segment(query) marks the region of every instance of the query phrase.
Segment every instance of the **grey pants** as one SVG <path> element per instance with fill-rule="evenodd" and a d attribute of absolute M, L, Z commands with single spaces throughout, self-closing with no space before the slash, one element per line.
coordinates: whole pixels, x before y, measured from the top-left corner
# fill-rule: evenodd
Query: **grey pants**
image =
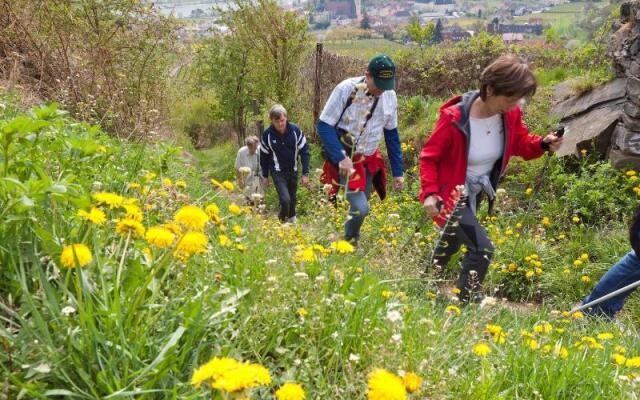
<path fill-rule="evenodd" d="M 468 250 L 462 259 L 462 267 L 456 287 L 461 291 L 458 295 L 461 301 L 468 301 L 471 294 L 480 290 L 494 252 L 494 248 L 485 229 L 481 226 L 472 210 L 468 206 L 457 211 L 453 218 L 457 221 L 449 224 L 435 250 L 433 262 L 437 267 L 445 268 L 452 255 L 456 253 L 464 243 Z"/>

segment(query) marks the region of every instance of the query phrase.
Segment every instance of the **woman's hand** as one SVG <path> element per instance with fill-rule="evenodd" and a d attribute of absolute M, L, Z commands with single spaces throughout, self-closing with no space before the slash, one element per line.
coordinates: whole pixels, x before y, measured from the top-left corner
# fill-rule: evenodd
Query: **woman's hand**
<path fill-rule="evenodd" d="M 430 217 L 435 217 L 440 214 L 442 205 L 442 198 L 439 196 L 434 194 L 427 197 L 424 202 L 423 206 L 425 210 Z"/>
<path fill-rule="evenodd" d="M 557 151 L 560 147 L 563 141 L 563 137 L 559 137 L 557 136 L 553 133 L 551 133 L 544 137 L 543 142 L 547 143 L 549 145 L 549 149 L 552 153 L 553 152 Z"/>

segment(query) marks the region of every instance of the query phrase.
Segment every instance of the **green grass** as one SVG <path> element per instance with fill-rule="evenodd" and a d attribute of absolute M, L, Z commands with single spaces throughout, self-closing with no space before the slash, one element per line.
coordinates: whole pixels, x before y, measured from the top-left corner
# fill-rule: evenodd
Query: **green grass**
<path fill-rule="evenodd" d="M 198 388 L 190 384 L 193 371 L 213 357 L 231 357 L 267 366 L 274 383 L 251 392 L 251 398 L 273 399 L 275 390 L 285 382 L 301 382 L 309 399 L 353 399 L 366 397 L 368 374 L 376 368 L 417 373 L 424 379 L 420 393 L 409 398 L 558 398 L 634 398 L 637 367 L 613 364 L 612 357 L 624 345 L 628 359 L 640 355 L 635 294 L 618 322 L 568 318 L 560 314 L 587 295 L 599 277 L 628 250 L 625 216 L 637 201 L 632 178 L 589 157 L 552 162 L 539 194 L 532 200 L 525 192 L 538 181 L 546 159 L 513 162 L 501 187 L 496 218 L 482 219 L 497 249 L 484 288 L 499 304 L 485 306 L 469 305 L 456 312 L 449 288 L 459 269 L 459 256 L 441 273 L 423 271 L 438 232 L 415 199 L 419 184 L 416 162 L 420 144 L 432 126 L 443 98 L 400 98 L 400 129 L 407 167 L 405 192 L 390 192 L 384 203 L 373 196 L 359 250 L 342 254 L 330 247 L 340 238 L 348 207 L 341 200 L 335 208 L 326 201 L 315 167 L 310 188 L 300 188 L 299 223 L 286 227 L 277 222 L 273 187 L 268 189 L 266 209 L 237 212 L 227 206 L 241 198 L 239 192 L 212 186 L 209 178 L 232 179 L 236 147 L 231 143 L 195 153 L 197 166 L 183 165 L 173 145 L 136 145 L 116 140 L 49 107 L 23 113 L 13 96 L 0 93 L 0 119 L 2 166 L 0 170 L 0 278 L 0 398 L 93 398 L 114 397 L 154 399 L 223 398 L 206 387 Z M 221 210 L 202 229 L 208 238 L 207 250 L 184 260 L 174 256 L 175 242 L 167 249 L 158 248 L 142 237 L 117 233 L 116 226 L 127 210 L 97 205 L 90 193 L 108 190 L 138 201 L 145 229 L 171 221 L 183 205 L 216 206 Z M 551 84 L 572 75 L 553 70 L 537 72 L 544 85 L 525 111 L 526 122 L 539 134 L 554 124 L 545 117 Z M 87 243 L 94 259 L 82 268 L 64 268 L 59 254 L 70 243 Z M 81 220 L 77 212 L 95 205 L 105 212 L 108 220 L 100 226 Z M 499 325 L 505 334 L 503 343 L 487 331 L 487 324 Z M 472 351 L 478 343 L 487 344 L 492 352 L 482 358 Z M 579 347 L 585 336 L 593 336 L 598 348 Z M 613 333 L 613 340 L 596 337 L 603 332 Z M 321 161 L 314 145 L 314 167 Z M 546 321 L 553 326 L 548 332 L 541 328 Z M 177 180 L 184 180 L 187 188 L 175 186 Z"/>
<path fill-rule="evenodd" d="M 324 44 L 326 50 L 334 53 L 367 60 L 378 54 L 382 53 L 393 54 L 397 49 L 407 48 L 404 45 L 384 39 L 359 39 L 357 40 L 325 41 Z"/>

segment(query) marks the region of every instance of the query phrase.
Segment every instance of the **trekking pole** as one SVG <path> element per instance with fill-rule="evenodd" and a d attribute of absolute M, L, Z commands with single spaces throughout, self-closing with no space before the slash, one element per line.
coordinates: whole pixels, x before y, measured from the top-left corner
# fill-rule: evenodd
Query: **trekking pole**
<path fill-rule="evenodd" d="M 574 307 L 569 313 L 571 316 L 573 313 L 581 311 L 594 306 L 598 304 L 614 297 L 618 295 L 626 292 L 640 286 L 640 280 L 612 292 L 599 298 L 582 305 Z"/>

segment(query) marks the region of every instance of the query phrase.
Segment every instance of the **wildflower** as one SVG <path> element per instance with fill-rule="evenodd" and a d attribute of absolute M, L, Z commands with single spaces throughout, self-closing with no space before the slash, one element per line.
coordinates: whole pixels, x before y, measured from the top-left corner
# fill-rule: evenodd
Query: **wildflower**
<path fill-rule="evenodd" d="M 129 183 L 128 186 L 129 189 L 133 190 L 137 190 L 141 189 L 141 185 L 138 183 Z"/>
<path fill-rule="evenodd" d="M 234 233 L 238 236 L 242 236 L 243 234 L 244 233 L 242 228 L 238 225 L 234 225 L 232 229 Z"/>
<path fill-rule="evenodd" d="M 584 318 L 584 314 L 582 312 L 578 311 L 576 311 L 570 316 L 575 319 L 580 319 Z"/>
<path fill-rule="evenodd" d="M 614 352 L 622 354 L 624 354 L 626 353 L 626 349 L 622 346 L 618 345 L 616 345 L 614 349 Z"/>
<path fill-rule="evenodd" d="M 527 196 L 531 196 L 533 193 L 533 188 L 530 188 L 530 187 L 526 189 L 525 193 Z"/>
<path fill-rule="evenodd" d="M 591 282 L 591 278 L 589 276 L 585 275 L 584 275 L 582 276 L 581 277 L 581 281 L 586 284 L 587 283 Z"/>
<path fill-rule="evenodd" d="M 627 360 L 625 356 L 621 354 L 615 353 L 612 356 L 612 361 L 617 365 L 621 366 L 625 366 Z"/>
<path fill-rule="evenodd" d="M 625 366 L 630 367 L 640 367 L 640 357 L 631 357 L 633 358 L 628 358 L 625 363 Z"/>
<path fill-rule="evenodd" d="M 583 264 L 582 260 L 578 259 L 576 259 L 575 261 L 574 259 L 573 265 L 577 267 L 581 266 Z"/>
<path fill-rule="evenodd" d="M 472 349 L 473 353 L 480 357 L 484 357 L 491 353 L 492 351 L 490 347 L 485 343 L 478 343 L 474 345 Z"/>
<path fill-rule="evenodd" d="M 495 335 L 500 333 L 503 331 L 501 327 L 499 325 L 487 324 L 486 327 L 486 332 L 490 333 L 491 335 Z"/>
<path fill-rule="evenodd" d="M 175 238 L 175 234 L 169 230 L 163 227 L 155 226 L 157 227 L 152 227 L 147 230 L 145 237 L 148 243 L 155 246 L 159 248 L 166 248 L 170 246 L 173 242 Z"/>
<path fill-rule="evenodd" d="M 183 180 L 178 180 L 175 182 L 175 186 L 179 189 L 185 189 L 187 186 L 186 182 Z"/>
<path fill-rule="evenodd" d="M 234 190 L 234 184 L 232 182 L 225 180 L 226 181 L 222 182 L 222 186 L 227 190 L 230 191 Z"/>
<path fill-rule="evenodd" d="M 125 210 L 126 217 L 135 220 L 139 222 L 142 222 L 143 216 L 141 209 L 136 205 L 132 204 L 125 204 L 122 206 Z"/>
<path fill-rule="evenodd" d="M 116 208 L 121 207 L 124 202 L 124 197 L 121 196 L 114 193 L 104 192 L 101 192 L 92 194 L 92 196 L 98 205 L 106 205 L 112 209 Z"/>
<path fill-rule="evenodd" d="M 305 308 L 301 307 L 302 308 L 298 308 L 296 312 L 300 318 L 304 318 L 307 314 L 308 316 L 308 312 Z"/>
<path fill-rule="evenodd" d="M 579 217 L 574 215 L 572 218 L 572 222 L 578 224 L 576 223 L 580 223 L 580 219 Z"/>
<path fill-rule="evenodd" d="M 196 206 L 191 205 L 187 205 L 178 210 L 174 216 L 174 221 L 188 229 L 199 231 L 202 231 L 209 219 L 209 217 L 203 210 Z"/>
<path fill-rule="evenodd" d="M 126 236 L 127 235 L 142 237 L 145 233 L 145 229 L 143 225 L 138 221 L 134 219 L 130 218 L 124 218 L 117 221 L 116 227 L 116 231 L 122 235 Z"/>
<path fill-rule="evenodd" d="M 98 225 L 106 223 L 106 218 L 105 213 L 101 210 L 94 207 L 88 212 L 84 210 L 79 210 L 77 215 L 82 219 Z"/>
<path fill-rule="evenodd" d="M 422 384 L 422 378 L 416 374 L 412 372 L 411 372 L 404 374 L 403 381 L 406 389 L 409 393 L 413 393 L 419 390 Z"/>
<path fill-rule="evenodd" d="M 299 250 L 298 250 L 294 256 L 294 261 L 299 262 L 312 262 L 317 260 L 316 254 L 314 253 L 313 248 L 307 248 Z"/>
<path fill-rule="evenodd" d="M 553 355 L 562 359 L 566 359 L 568 357 L 569 353 L 567 349 L 563 346 L 560 347 L 555 349 Z"/>
<path fill-rule="evenodd" d="M 542 224 L 542 225 L 547 226 L 551 225 L 549 217 L 543 217 Z"/>
<path fill-rule="evenodd" d="M 220 210 L 219 211 L 219 207 L 215 204 L 210 204 L 205 207 L 205 213 L 211 218 L 218 215 Z"/>
<path fill-rule="evenodd" d="M 460 315 L 461 313 L 461 312 L 460 308 L 454 305 L 450 305 L 446 307 L 445 312 L 451 314 Z"/>
<path fill-rule="evenodd" d="M 535 272 L 531 270 L 527 271 L 525 275 L 527 279 L 532 279 L 535 274 Z"/>
<path fill-rule="evenodd" d="M 178 225 L 174 223 L 170 222 L 162 225 L 162 227 L 168 230 L 174 234 L 175 235 L 181 235 L 182 233 L 182 228 Z"/>
<path fill-rule="evenodd" d="M 294 383 L 286 383 L 276 391 L 276 400 L 305 400 L 305 392 L 303 388 L 300 384 Z"/>
<path fill-rule="evenodd" d="M 588 261 L 589 257 L 590 256 L 586 253 L 583 253 L 582 255 L 581 253 L 580 260 L 584 261 Z"/>
<path fill-rule="evenodd" d="M 211 181 L 212 185 L 213 185 L 219 188 L 220 189 L 224 189 L 224 186 L 220 182 L 215 179 L 212 178 Z"/>
<path fill-rule="evenodd" d="M 405 385 L 399 377 L 383 369 L 376 369 L 369 375 L 367 399 L 370 400 L 405 400 L 407 397 Z"/>
<path fill-rule="evenodd" d="M 234 204 L 230 204 L 228 207 L 229 212 L 230 212 L 234 215 L 240 215 L 242 212 L 242 210 L 238 205 Z"/>
<path fill-rule="evenodd" d="M 171 187 L 173 184 L 172 180 L 168 178 L 164 178 L 162 181 L 162 185 L 166 187 Z"/>
<path fill-rule="evenodd" d="M 456 287 L 457 288 L 453 288 L 451 291 L 452 293 L 456 295 L 461 293 L 461 290 L 460 289 Z"/>
<path fill-rule="evenodd" d="M 539 344 L 537 340 L 533 339 L 529 339 L 528 343 L 528 347 L 532 350 L 535 350 L 539 348 Z"/>
<path fill-rule="evenodd" d="M 391 298 L 394 294 L 392 291 L 387 290 L 383 290 L 382 293 L 381 293 L 384 298 L 387 299 Z"/>
<path fill-rule="evenodd" d="M 534 328 L 534 332 L 539 333 L 551 333 L 553 329 L 553 327 L 551 323 L 545 322 L 545 323 L 538 325 L 537 324 Z"/>
<path fill-rule="evenodd" d="M 151 172 L 148 172 L 144 177 L 146 181 L 150 181 L 154 179 L 157 175 L 155 173 Z"/>
<path fill-rule="evenodd" d="M 206 235 L 200 232 L 188 232 L 181 237 L 178 242 L 176 246 L 175 255 L 179 258 L 185 259 L 194 254 L 198 254 L 206 252 L 207 249 L 208 239 Z"/>
<path fill-rule="evenodd" d="M 237 368 L 229 370 L 211 383 L 211 387 L 231 393 L 239 392 L 256 387 L 271 384 L 271 377 L 269 371 L 264 367 L 258 364 L 241 363 Z"/>
<path fill-rule="evenodd" d="M 219 236 L 219 242 L 222 247 L 227 247 L 231 245 L 231 241 L 229 237 L 223 234 L 222 234 L 220 235 Z"/>
<path fill-rule="evenodd" d="M 330 247 L 332 249 L 340 254 L 346 254 L 354 252 L 354 248 L 352 244 L 344 240 L 341 240 L 336 242 L 332 242 Z"/>
<path fill-rule="evenodd" d="M 638 173 L 634 170 L 628 170 L 626 173 L 627 176 L 636 176 L 637 174 Z"/>
<path fill-rule="evenodd" d="M 62 265 L 68 268 L 72 268 L 76 266 L 83 267 L 90 263 L 92 260 L 92 254 L 88 247 L 84 244 L 72 244 L 64 247 L 60 258 Z"/>

